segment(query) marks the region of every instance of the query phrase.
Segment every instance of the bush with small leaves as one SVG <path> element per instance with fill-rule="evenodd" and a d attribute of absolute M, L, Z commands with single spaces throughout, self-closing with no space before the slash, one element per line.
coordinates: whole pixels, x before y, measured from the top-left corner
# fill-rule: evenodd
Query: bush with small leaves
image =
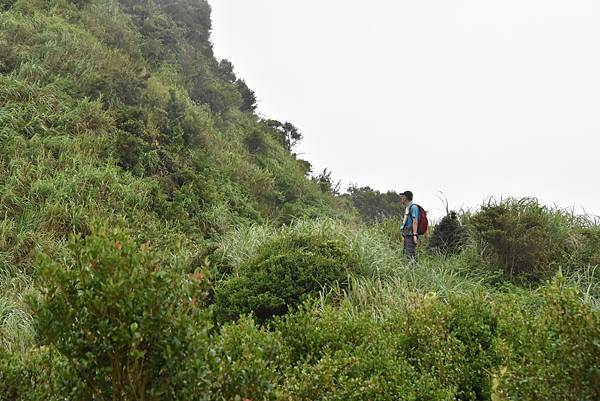
<path fill-rule="evenodd" d="M 233 320 L 244 314 L 253 313 L 259 322 L 266 323 L 274 316 L 283 315 L 310 297 L 316 295 L 327 286 L 337 282 L 342 289 L 348 286 L 347 276 L 359 263 L 358 257 L 348 249 L 347 245 L 340 241 L 318 236 L 291 235 L 279 238 L 260 247 L 255 257 L 245 262 L 239 269 L 239 274 L 226 279 L 216 290 L 216 299 L 215 312 L 218 320 L 223 321 Z"/>
<path fill-rule="evenodd" d="M 507 296 L 502 308 L 499 329 L 503 340 L 501 349 L 502 365 L 495 371 L 495 385 L 499 400 L 530 401 L 543 400 L 592 401 L 600 399 L 600 312 L 588 304 L 581 301 L 582 294 L 574 288 L 567 285 L 565 280 L 559 275 L 547 286 L 543 287 L 540 298 L 535 303 L 530 299 L 520 300 L 513 296 Z"/>
<path fill-rule="evenodd" d="M 43 287 L 41 299 L 32 301 L 35 312 L 37 331 L 43 342 L 55 349 L 66 358 L 69 364 L 96 399 L 147 400 L 177 399 L 177 393 L 189 390 L 189 379 L 204 386 L 201 378 L 209 370 L 198 363 L 189 365 L 198 367 L 193 373 L 189 371 L 187 363 L 202 360 L 203 348 L 207 346 L 207 331 L 210 327 L 204 312 L 198 307 L 203 301 L 203 277 L 201 271 L 186 277 L 175 267 L 169 268 L 161 265 L 155 253 L 145 244 L 140 245 L 118 232 L 107 234 L 101 232 L 84 238 L 73 237 L 70 242 L 73 260 L 63 264 L 44 259 L 40 265 L 40 283 Z M 196 393 L 204 388 L 192 388 Z"/>
<path fill-rule="evenodd" d="M 213 366 L 210 386 L 214 399 L 223 400 L 275 400 L 282 372 L 289 364 L 288 352 L 284 346 L 279 335 L 259 327 L 247 316 L 234 323 L 225 325 L 214 339 L 213 348 L 216 362 Z"/>

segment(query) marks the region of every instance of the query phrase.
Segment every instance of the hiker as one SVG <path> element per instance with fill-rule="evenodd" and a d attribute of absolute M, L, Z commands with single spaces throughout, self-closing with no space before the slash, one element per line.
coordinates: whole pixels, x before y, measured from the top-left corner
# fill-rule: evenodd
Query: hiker
<path fill-rule="evenodd" d="M 410 191 L 401 192 L 401 202 L 406 207 L 402 227 L 402 236 L 405 255 L 412 261 L 416 261 L 416 249 L 418 242 L 419 233 L 418 228 L 419 228 L 420 208 L 419 206 L 413 203 L 413 193 Z"/>

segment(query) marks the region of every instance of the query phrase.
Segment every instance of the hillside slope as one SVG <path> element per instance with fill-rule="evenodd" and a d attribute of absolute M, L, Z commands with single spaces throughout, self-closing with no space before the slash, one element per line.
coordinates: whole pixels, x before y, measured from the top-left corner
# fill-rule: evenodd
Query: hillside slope
<path fill-rule="evenodd" d="M 82 1 L 4 0 L 0 26 L 0 209 L 5 217 L 1 226 L 0 263 L 27 270 L 37 250 L 53 253 L 68 233 L 86 233 L 97 223 L 122 225 L 154 242 L 199 241 L 243 222 L 285 222 L 299 216 L 336 214 L 335 200 L 309 179 L 310 165 L 292 154 L 292 145 L 299 135 L 293 126 L 256 117 L 254 93 L 234 73 L 231 63 L 214 59 L 210 41 L 210 7 L 206 1 L 123 1 L 104 0 Z"/>

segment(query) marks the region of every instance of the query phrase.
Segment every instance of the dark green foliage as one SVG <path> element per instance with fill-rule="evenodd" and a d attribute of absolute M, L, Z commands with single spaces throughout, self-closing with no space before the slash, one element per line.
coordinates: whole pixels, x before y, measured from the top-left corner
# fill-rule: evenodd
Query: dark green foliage
<path fill-rule="evenodd" d="M 216 360 L 212 373 L 211 390 L 214 395 L 209 399 L 222 400 L 248 399 L 253 400 L 275 400 L 281 392 L 278 387 L 281 380 L 281 372 L 289 366 L 289 362 L 287 349 L 278 336 L 256 326 L 252 319 L 244 318 L 234 324 L 228 324 L 222 327 L 220 335 L 215 338 L 214 345 Z"/>
<path fill-rule="evenodd" d="M 190 97 L 196 102 L 208 104 L 214 113 L 221 114 L 234 109 L 239 109 L 244 101 L 234 85 L 209 77 L 203 77 L 199 76 L 192 84 L 190 91 Z"/>
<path fill-rule="evenodd" d="M 119 165 L 123 168 L 137 175 L 143 175 L 144 170 L 142 162 L 147 145 L 144 141 L 132 135 L 123 133 L 118 135 L 116 143 L 116 147 L 119 160 Z"/>
<path fill-rule="evenodd" d="M 234 83 L 237 79 L 237 78 L 234 72 L 234 66 L 230 61 L 226 59 L 222 59 L 219 63 L 217 69 L 219 77 L 223 80 L 230 83 Z"/>
<path fill-rule="evenodd" d="M 93 99 L 104 98 L 108 108 L 110 99 L 118 100 L 127 106 L 136 105 L 140 103 L 142 94 L 146 84 L 145 80 L 131 75 L 127 76 L 119 72 L 113 74 L 97 76 L 89 85 L 86 89 L 86 95 L 88 95 Z"/>
<path fill-rule="evenodd" d="M 207 0 L 156 0 L 156 3 L 160 9 L 164 11 L 166 15 L 173 19 L 184 31 L 184 35 L 187 40 L 197 46 L 204 52 L 210 54 L 212 53 L 212 47 L 209 40 L 210 32 L 212 27 L 211 18 L 211 9 Z"/>
<path fill-rule="evenodd" d="M 148 14 L 140 28 L 140 32 L 143 39 L 141 46 L 141 51 L 144 57 L 153 65 L 158 66 L 161 62 L 168 61 L 173 58 L 176 58 L 176 51 L 179 41 L 182 40 L 182 32 L 172 20 L 166 16 L 161 14 Z"/>
<path fill-rule="evenodd" d="M 392 327 L 376 322 L 368 316 L 356 316 L 350 319 L 342 312 L 328 308 L 316 313 L 309 307 L 276 322 L 276 328 L 289 350 L 293 366 L 289 371 L 284 384 L 284 390 L 293 400 L 336 400 L 361 399 L 381 400 L 398 399 L 450 400 L 451 392 L 436 386 L 432 376 L 427 373 L 419 374 L 409 362 L 401 350 L 404 333 L 398 326 Z"/>
<path fill-rule="evenodd" d="M 403 218 L 405 209 L 400 200 L 400 195 L 394 191 L 389 191 L 385 193 L 365 187 L 350 186 L 348 192 L 344 196 L 348 198 L 366 223 L 371 223 L 390 218 Z"/>
<path fill-rule="evenodd" d="M 197 272 L 188 279 L 178 275 L 176 270 L 164 268 L 146 245 L 138 245 L 121 235 L 94 235 L 71 241 L 73 263 L 66 266 L 45 260 L 40 267 L 40 282 L 44 288 L 42 299 L 34 304 L 37 320 L 37 331 L 43 342 L 58 350 L 68 361 L 69 365 L 89 391 L 98 399 L 121 399 L 126 400 L 149 399 L 172 399 L 186 382 L 187 364 L 199 352 L 198 339 L 208 327 L 197 307 L 203 302 L 202 285 L 202 274 Z"/>
<path fill-rule="evenodd" d="M 236 85 L 242 97 L 243 102 L 240 108 L 241 111 L 248 112 L 254 112 L 257 107 L 257 101 L 255 93 L 248 87 L 244 80 L 240 79 L 236 81 Z M 300 140 L 301 136 L 300 137 L 296 132 L 295 136 Z"/>
<path fill-rule="evenodd" d="M 282 123 L 276 120 L 265 120 L 264 124 L 271 129 L 274 135 L 279 142 L 290 152 L 295 145 L 302 139 L 302 135 L 296 127 L 292 124 L 288 122 Z M 245 86 L 245 83 L 242 84 Z"/>
<path fill-rule="evenodd" d="M 335 195 L 339 195 L 340 182 L 334 183 L 332 176 L 332 171 L 325 168 L 322 172 L 315 176 L 311 177 L 311 180 L 319 185 L 322 193 L 330 193 Z"/>
<path fill-rule="evenodd" d="M 407 357 L 420 373 L 433 375 L 441 386 L 453 389 L 457 398 L 463 400 L 489 400 L 492 382 L 489 372 L 496 364 L 498 360 L 495 354 L 496 330 L 496 318 L 490 305 L 480 296 L 454 298 L 449 307 L 436 303 L 426 304 L 410 312 L 406 322 L 410 326 L 403 329 L 406 336 L 402 343 Z"/>
<path fill-rule="evenodd" d="M 9 10 L 15 3 L 18 0 L 1 0 L 0 3 L 0 8 L 5 11 Z"/>
<path fill-rule="evenodd" d="M 443 254 L 444 255 L 452 255 L 460 252 L 462 247 L 466 244 L 468 239 L 466 229 L 462 226 L 455 211 L 450 213 L 443 217 L 441 221 L 436 225 L 430 238 L 428 246 L 431 251 Z"/>
<path fill-rule="evenodd" d="M 259 154 L 264 152 L 267 150 L 268 146 L 266 142 L 265 135 L 262 131 L 258 130 L 254 130 L 253 132 L 249 133 L 245 140 L 245 143 L 251 153 L 255 154 Z"/>
<path fill-rule="evenodd" d="M 356 256 L 341 242 L 322 237 L 294 236 L 280 239 L 266 244 L 257 251 L 257 255 L 239 268 L 239 272 L 226 280 L 216 290 L 216 312 L 218 320 L 223 321 L 235 319 L 244 314 L 253 313 L 259 323 L 266 323 L 274 316 L 283 315 L 292 310 L 309 297 L 317 295 L 323 288 L 337 282 L 342 289 L 348 286 L 347 276 L 358 263 Z"/>
<path fill-rule="evenodd" d="M 600 266 L 600 222 L 596 221 L 587 221 L 583 220 L 579 225 L 581 227 L 577 230 L 575 238 L 576 244 L 576 250 L 571 255 L 571 265 L 576 269 L 585 265 Z"/>

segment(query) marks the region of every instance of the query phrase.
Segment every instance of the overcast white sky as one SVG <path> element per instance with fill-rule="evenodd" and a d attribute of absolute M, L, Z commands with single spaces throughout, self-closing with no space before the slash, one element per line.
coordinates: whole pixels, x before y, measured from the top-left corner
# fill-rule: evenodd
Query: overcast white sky
<path fill-rule="evenodd" d="M 478 206 L 488 196 L 535 196 L 548 203 L 600 215 L 600 173 L 598 155 L 600 144 L 600 2 L 596 0 L 420 0 L 416 1 L 396 0 L 213 0 L 213 41 L 217 57 L 231 59 L 238 73 L 258 95 L 260 114 L 297 125 L 305 136 L 298 150 L 319 171 L 327 166 L 346 188 L 349 182 L 382 190 L 413 190 L 417 201 L 437 217 L 444 210 L 439 198 L 440 190 L 454 208 Z M 421 149 L 421 161 L 414 160 L 415 150 Z"/>

